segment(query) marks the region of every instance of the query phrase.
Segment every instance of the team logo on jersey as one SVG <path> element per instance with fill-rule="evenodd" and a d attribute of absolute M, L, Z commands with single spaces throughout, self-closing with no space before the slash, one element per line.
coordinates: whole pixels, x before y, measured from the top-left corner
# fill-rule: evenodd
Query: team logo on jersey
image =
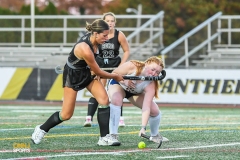
<path fill-rule="evenodd" d="M 102 50 L 109 49 L 114 50 L 115 47 L 113 43 L 105 43 L 103 44 L 102 45 Z"/>
<path fill-rule="evenodd" d="M 104 59 L 104 64 L 109 64 L 108 61 L 108 59 Z"/>

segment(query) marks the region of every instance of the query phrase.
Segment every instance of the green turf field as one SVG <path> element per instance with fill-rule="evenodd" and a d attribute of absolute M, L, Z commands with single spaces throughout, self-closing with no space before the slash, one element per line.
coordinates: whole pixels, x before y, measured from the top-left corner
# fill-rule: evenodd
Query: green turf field
<path fill-rule="evenodd" d="M 31 142 L 30 138 L 35 126 L 44 122 L 54 112 L 62 108 L 59 106 L 8 106 L 0 106 L 0 159 L 19 159 L 23 160 L 32 159 L 54 159 L 61 160 L 78 159 L 83 160 L 87 159 L 92 160 L 118 159 L 125 160 L 130 160 L 134 159 L 139 160 L 168 159 L 187 159 L 191 160 L 195 159 L 224 160 L 233 160 L 240 159 L 240 109 L 196 108 L 177 108 L 165 107 L 161 108 L 162 114 L 162 118 L 160 131 L 163 136 L 167 137 L 170 141 L 162 144 L 161 148 L 156 149 L 156 144 L 145 139 L 138 137 L 138 132 L 141 125 L 141 110 L 134 107 L 124 107 L 123 112 L 125 119 L 126 127 L 119 129 L 120 134 L 118 139 L 122 142 L 121 146 L 111 147 L 113 146 L 101 147 L 96 145 L 99 137 L 99 129 L 97 124 L 96 117 L 94 117 L 94 126 L 90 128 L 82 128 L 87 110 L 86 106 L 82 107 L 76 107 L 75 112 L 71 120 L 64 122 L 50 131 L 39 145 L 35 145 Z M 147 144 L 145 149 L 138 149 L 137 145 L 139 141 L 143 141 Z M 28 152 L 14 152 L 22 145 Z"/>

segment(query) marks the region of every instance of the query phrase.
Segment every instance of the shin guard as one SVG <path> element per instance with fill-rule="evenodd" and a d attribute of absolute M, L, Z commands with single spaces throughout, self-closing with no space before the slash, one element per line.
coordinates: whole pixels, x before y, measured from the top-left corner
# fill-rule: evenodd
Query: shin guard
<path fill-rule="evenodd" d="M 97 119 L 99 124 L 100 132 L 100 136 L 103 137 L 107 135 L 108 133 L 109 135 L 109 125 L 110 111 L 110 107 L 106 107 L 108 108 L 98 108 Z"/>

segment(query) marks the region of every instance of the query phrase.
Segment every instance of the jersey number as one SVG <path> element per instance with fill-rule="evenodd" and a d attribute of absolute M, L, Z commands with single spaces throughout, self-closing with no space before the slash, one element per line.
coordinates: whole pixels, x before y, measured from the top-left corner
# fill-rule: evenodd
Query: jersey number
<path fill-rule="evenodd" d="M 112 50 L 108 51 L 104 50 L 103 53 L 103 58 L 114 58 L 114 51 Z"/>

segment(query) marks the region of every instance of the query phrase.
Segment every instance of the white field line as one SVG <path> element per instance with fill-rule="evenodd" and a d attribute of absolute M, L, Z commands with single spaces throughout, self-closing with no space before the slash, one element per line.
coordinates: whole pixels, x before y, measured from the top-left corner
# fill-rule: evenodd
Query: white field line
<path fill-rule="evenodd" d="M 25 109 L 23 110 L 17 109 L 19 110 L 10 110 L 10 112 L 25 113 L 53 113 L 57 110 L 50 109 L 52 110 L 48 109 L 41 110 L 37 109 L 39 110 L 33 109 L 27 109 L 29 110 Z M 124 111 L 124 114 L 132 114 L 141 115 L 141 111 Z M 87 113 L 87 110 L 83 111 L 78 112 L 80 113 Z M 61 109 L 56 109 L 59 110 Z"/>
<path fill-rule="evenodd" d="M 24 113 L 53 113 L 56 111 L 54 110 L 11 110 L 10 112 Z"/>
<path fill-rule="evenodd" d="M 27 108 L 13 107 L 15 108 L 10 107 L 6 109 L 6 106 L 3 111 L 0 112 L 9 112 L 26 113 L 52 113 L 56 111 L 60 111 L 61 109 L 60 107 L 56 108 L 50 107 L 31 107 Z M 175 114 L 179 111 L 174 111 L 174 114 L 173 114 L 169 112 L 166 113 L 162 112 L 163 113 L 165 118 L 169 118 L 174 119 L 185 116 L 186 115 L 177 115 Z M 141 115 L 142 111 L 136 108 L 138 110 L 133 110 L 131 111 L 127 109 L 127 110 L 122 109 L 124 110 L 124 115 L 129 114 L 133 115 L 133 114 L 137 115 Z M 78 113 L 82 113 L 84 114 L 88 111 L 85 109 L 78 111 Z M 196 112 L 196 113 L 203 112 L 207 112 L 205 111 L 197 110 L 199 111 L 190 111 L 192 112 L 191 113 Z M 237 115 L 228 115 L 228 117 L 237 117 Z M 191 112 L 186 111 L 185 112 L 189 113 L 190 113 Z M 174 118 L 172 118 L 172 115 L 174 115 Z"/>
<path fill-rule="evenodd" d="M 175 156 L 169 156 L 161 157 L 157 157 L 155 158 L 162 159 L 167 159 L 180 158 L 189 157 L 191 156 L 181 155 L 177 155 Z"/>
<path fill-rule="evenodd" d="M 12 131 L 25 130 L 33 130 L 35 128 L 13 128 L 11 129 L 0 129 L 0 131 Z"/>
<path fill-rule="evenodd" d="M 53 155 L 39 156 L 33 157 L 29 157 L 15 158 L 13 159 L 16 160 L 27 159 L 44 158 L 48 158 L 65 157 L 77 156 L 84 155 L 101 155 L 99 154 L 105 155 L 109 154 L 114 155 L 123 155 L 125 153 L 139 152 L 143 152 L 145 150 L 127 150 L 129 151 L 125 151 L 103 152 L 70 152 L 66 152 L 62 154 Z M 151 149 L 149 150 L 156 151 L 167 151 L 174 150 L 172 151 L 183 150 L 190 150 L 204 148 L 211 148 L 218 147 L 231 146 L 240 145 L 240 141 L 239 143 L 235 143 L 221 144 L 217 144 L 204 146 L 188 147 L 180 148 L 176 148 L 158 149 Z M 0 151 L 0 153 L 8 153 L 13 151 L 11 150 L 3 150 L 5 151 Z M 9 158 L 11 159 L 4 159 L 7 160 L 12 160 L 13 158 Z"/>
<path fill-rule="evenodd" d="M 8 110 L 11 109 L 47 109 L 45 110 L 50 109 L 55 109 L 53 110 L 57 109 L 61 109 L 61 106 L 57 107 L 49 106 L 43 106 L 45 107 L 41 106 L 26 106 L 28 107 L 24 106 L 0 106 L 0 109 Z"/>
<path fill-rule="evenodd" d="M 0 104 L 0 109 L 7 110 L 11 109 L 12 111 L 13 109 L 20 110 L 44 110 L 42 109 L 47 110 L 57 110 L 61 109 L 61 106 L 1 106 Z M 176 112 L 183 113 L 181 112 L 186 113 L 197 113 L 201 112 L 204 113 L 207 111 L 200 109 L 174 109 L 174 114 L 176 114 Z M 125 113 L 129 112 L 128 111 L 132 113 L 131 111 L 132 111 L 136 113 L 136 111 L 140 113 L 141 113 L 140 109 L 136 107 L 132 106 L 134 107 L 126 107 L 128 108 L 123 107 L 123 110 L 127 110 L 123 113 L 127 112 Z M 88 108 L 85 106 L 81 107 L 76 107 L 77 110 L 85 110 Z M 220 111 L 212 109 L 207 112 L 209 113 L 215 113 Z M 164 108 L 163 113 L 165 110 Z M 161 111 L 161 106 L 160 109 Z"/>
<path fill-rule="evenodd" d="M 32 130 L 35 128 L 13 128 L 9 129 L 10 128 L 6 129 L 0 129 L 0 133 L 2 131 L 13 131 L 28 130 Z M 222 126 L 228 125 L 230 124 L 234 124 L 239 125 L 240 123 L 223 123 L 225 124 L 221 123 L 222 124 L 216 123 L 208 123 L 208 125 L 217 125 L 215 124 Z M 171 129 L 160 129 L 160 131 L 167 131 L 172 130 L 170 131 L 183 130 L 187 130 L 184 128 L 173 128 Z M 188 126 L 193 124 L 171 124 L 171 126 Z M 208 130 L 213 130 L 213 129 L 214 128 L 210 127 L 205 128 L 207 127 L 203 128 L 197 128 L 199 130 L 205 130 L 210 129 Z M 194 124 L 192 128 L 194 129 L 197 126 L 206 126 L 206 124 Z M 127 125 L 124 127 L 137 127 L 141 125 L 134 124 L 132 125 Z M 169 124 L 163 124 L 160 126 L 169 126 Z M 220 129 L 221 129 L 223 128 L 219 128 L 215 127 L 214 130 Z M 59 126 L 62 130 L 62 125 L 60 125 Z M 236 130 L 239 130 L 239 128 L 236 128 Z M 232 128 L 231 128 L 229 129 L 234 129 Z M 69 127 L 71 127 L 70 125 Z M 73 125 L 72 127 L 74 127 Z M 189 131 L 189 128 L 188 129 Z"/>

